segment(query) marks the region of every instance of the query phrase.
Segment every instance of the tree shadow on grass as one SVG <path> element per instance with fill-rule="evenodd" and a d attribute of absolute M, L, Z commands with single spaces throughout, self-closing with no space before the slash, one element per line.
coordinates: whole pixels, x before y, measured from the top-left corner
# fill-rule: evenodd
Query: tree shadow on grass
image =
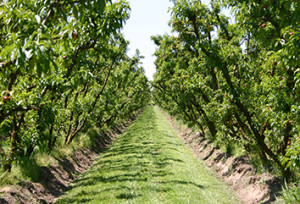
<path fill-rule="evenodd" d="M 146 183 L 153 178 L 159 177 L 158 180 L 166 180 L 162 177 L 168 177 L 174 174 L 166 168 L 172 164 L 176 164 L 184 162 L 184 161 L 175 157 L 166 156 L 163 152 L 166 150 L 175 150 L 182 145 L 176 143 L 159 141 L 153 142 L 151 138 L 145 139 L 144 131 L 139 135 L 130 134 L 131 131 L 141 132 L 139 131 L 144 128 L 144 124 L 141 125 L 131 126 L 130 130 L 111 148 L 103 152 L 102 157 L 94 166 L 85 177 L 80 178 L 75 181 L 74 185 L 70 190 L 76 193 L 70 198 L 62 199 L 62 203 L 89 202 L 97 198 L 102 200 L 115 198 L 121 200 L 131 200 L 141 196 L 141 193 L 137 193 L 136 189 L 131 189 L 124 184 L 129 183 L 140 183 L 142 184 L 138 190 L 152 191 L 157 192 L 165 192 L 172 191 L 172 186 L 180 184 L 181 185 L 192 185 L 198 188 L 204 188 L 204 186 L 188 181 L 175 180 L 160 182 L 156 183 L 159 184 L 151 187 Z M 80 191 L 82 188 L 90 186 L 88 189 L 97 189 L 96 191 Z M 173 138 L 175 137 L 165 132 L 161 132 L 166 135 L 162 136 Z M 153 125 L 147 129 L 155 129 L 157 125 Z M 109 193 L 113 191 L 113 195 Z M 80 192 L 76 194 L 79 189 Z"/>
<path fill-rule="evenodd" d="M 65 204 L 66 203 L 87 203 L 92 201 L 94 199 L 83 197 L 85 198 L 77 198 L 71 197 L 73 198 L 65 198 L 61 199 L 54 203 L 60 204 L 59 203 Z"/>
<path fill-rule="evenodd" d="M 183 162 L 183 160 L 174 158 L 165 158 L 160 161 L 163 163 L 169 163 L 169 161 L 176 162 L 184 163 Z"/>
<path fill-rule="evenodd" d="M 192 185 L 200 189 L 202 189 L 206 188 L 205 186 L 198 184 L 197 184 L 193 182 L 187 181 L 176 180 L 173 180 L 169 181 L 164 181 L 159 183 L 166 184 L 171 184 L 169 183 L 173 184 L 177 184 L 188 185 Z"/>
<path fill-rule="evenodd" d="M 142 196 L 138 194 L 126 193 L 122 193 L 116 196 L 116 198 L 120 199 L 124 199 L 128 200 L 136 198 Z"/>
<path fill-rule="evenodd" d="M 129 200 L 137 198 L 142 196 L 142 194 L 127 192 L 120 192 L 115 195 L 113 195 L 105 196 L 105 192 L 109 192 L 124 191 L 129 191 L 133 190 L 125 186 L 121 186 L 110 188 L 109 188 L 101 190 L 97 190 L 87 191 L 83 190 L 71 196 L 73 197 L 70 198 L 68 197 L 60 199 L 57 203 L 87 203 L 92 201 L 95 202 L 97 198 L 98 203 L 107 199 L 112 199 L 110 198 L 114 197 L 118 199 Z M 98 195 L 103 195 L 99 197 L 98 196 Z"/>
<path fill-rule="evenodd" d="M 142 176 L 141 172 L 137 172 L 139 173 L 127 173 L 119 175 L 105 177 L 100 175 L 93 176 L 88 178 L 89 179 L 84 178 L 79 180 L 75 182 L 74 188 L 78 187 L 87 186 L 91 186 L 100 184 L 111 183 L 134 181 L 139 182 L 145 182 L 149 179 Z"/>

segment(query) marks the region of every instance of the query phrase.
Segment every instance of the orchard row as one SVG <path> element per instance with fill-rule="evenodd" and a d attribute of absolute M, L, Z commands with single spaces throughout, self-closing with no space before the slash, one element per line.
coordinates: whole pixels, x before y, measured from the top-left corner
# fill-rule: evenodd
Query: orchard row
<path fill-rule="evenodd" d="M 128 3 L 122 0 L 112 3 L 105 0 L 73 1 L 66 0 L 26 1 L 11 0 L 13 1 L 2 1 L 0 12 L 0 88 L 1 92 L 0 105 L 0 166 L 9 171 L 14 163 L 25 157 L 30 158 L 34 151 L 51 151 L 59 138 L 63 138 L 65 145 L 70 144 L 74 139 L 92 127 L 109 127 L 133 115 L 147 104 L 150 93 L 149 85 L 140 64 L 141 57 L 138 52 L 132 59 L 126 55 L 128 43 L 123 37 L 120 31 L 124 23 L 128 18 L 130 9 Z"/>
<path fill-rule="evenodd" d="M 254 158 L 260 158 L 261 164 L 264 168 L 279 169 L 286 178 L 290 177 L 294 171 L 299 170 L 300 162 L 300 65 L 299 1 L 293 0 L 275 0 L 269 1 L 239 0 L 211 1 L 209 6 L 195 0 L 177 0 L 173 9 L 170 22 L 174 35 L 154 36 L 153 40 L 158 47 L 155 54 L 157 58 L 156 63 L 157 71 L 155 75 L 153 84 L 154 88 L 153 92 L 156 103 L 173 114 L 196 126 L 218 144 L 225 147 L 231 154 L 234 148 L 239 148 Z M 233 12 L 233 20 L 221 13 L 224 8 L 231 8 Z"/>

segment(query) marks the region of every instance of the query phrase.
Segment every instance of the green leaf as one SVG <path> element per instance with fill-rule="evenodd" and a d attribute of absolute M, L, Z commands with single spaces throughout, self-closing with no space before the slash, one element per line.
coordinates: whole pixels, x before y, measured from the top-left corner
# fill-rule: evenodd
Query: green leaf
<path fill-rule="evenodd" d="M 105 9 L 105 5 L 106 1 L 104 0 L 96 0 L 95 3 L 95 7 L 97 11 L 98 14 L 101 15 L 102 15 Z"/>
<path fill-rule="evenodd" d="M 7 59 L 8 57 L 9 56 L 10 56 L 14 48 L 16 47 L 15 44 L 10 44 L 12 45 L 9 45 L 5 47 L 4 48 L 1 53 L 0 56 L 2 59 Z"/>

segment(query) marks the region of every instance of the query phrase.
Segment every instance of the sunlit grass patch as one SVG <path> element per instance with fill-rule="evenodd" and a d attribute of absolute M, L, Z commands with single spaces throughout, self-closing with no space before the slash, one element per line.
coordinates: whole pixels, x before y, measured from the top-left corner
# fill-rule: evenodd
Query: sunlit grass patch
<path fill-rule="evenodd" d="M 184 144 L 182 140 L 175 132 L 157 107 L 151 106 L 121 135 L 116 139 L 111 147 L 101 155 L 99 159 L 93 167 L 83 175 L 78 178 L 70 190 L 56 203 L 152 203 L 237 203 L 239 202 L 231 190 L 224 184 L 200 161 L 195 157 L 190 149 Z"/>

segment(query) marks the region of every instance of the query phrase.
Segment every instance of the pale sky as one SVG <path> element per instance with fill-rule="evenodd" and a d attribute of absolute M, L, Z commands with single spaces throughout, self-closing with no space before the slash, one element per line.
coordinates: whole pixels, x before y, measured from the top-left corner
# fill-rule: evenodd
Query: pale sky
<path fill-rule="evenodd" d="M 153 79 L 153 74 L 155 71 L 155 67 L 154 63 L 155 57 L 151 56 L 155 53 L 155 46 L 150 37 L 153 35 L 162 35 L 166 33 L 170 33 L 171 29 L 168 25 L 168 21 L 170 20 L 170 13 L 168 13 L 168 8 L 174 4 L 168 0 L 129 0 L 130 5 L 131 9 L 130 19 L 126 23 L 124 27 L 123 32 L 125 36 L 125 39 L 130 41 L 129 50 L 128 54 L 132 57 L 135 53 L 135 50 L 139 48 L 140 54 L 146 58 L 142 59 L 144 69 L 149 80 Z"/>

